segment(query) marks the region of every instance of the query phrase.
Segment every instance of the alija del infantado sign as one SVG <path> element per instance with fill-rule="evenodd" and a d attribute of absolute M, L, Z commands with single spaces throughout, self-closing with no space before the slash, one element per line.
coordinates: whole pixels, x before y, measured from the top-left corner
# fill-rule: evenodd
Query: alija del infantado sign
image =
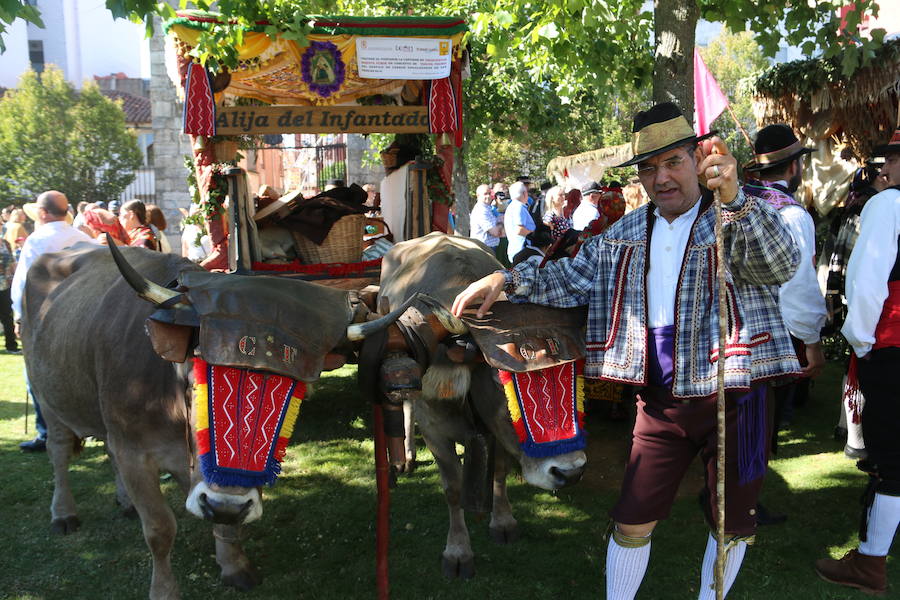
<path fill-rule="evenodd" d="M 231 135 L 281 133 L 428 133 L 428 108 L 423 106 L 308 106 L 277 105 L 273 106 L 246 106 L 216 107 L 216 135 Z"/>

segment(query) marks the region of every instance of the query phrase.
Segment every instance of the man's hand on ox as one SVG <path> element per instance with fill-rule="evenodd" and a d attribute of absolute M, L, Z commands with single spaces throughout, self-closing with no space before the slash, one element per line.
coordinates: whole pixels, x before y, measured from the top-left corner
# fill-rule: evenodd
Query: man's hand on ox
<path fill-rule="evenodd" d="M 721 202 L 727 204 L 734 200 L 738 192 L 737 162 L 724 143 L 719 137 L 715 136 L 700 142 L 700 149 L 704 159 L 698 164 L 697 175 L 706 179 L 706 187 L 714 191 L 718 189 L 720 193 Z"/>
<path fill-rule="evenodd" d="M 452 312 L 455 316 L 460 317 L 465 309 L 479 300 L 483 301 L 476 314 L 478 318 L 482 318 L 503 291 L 505 284 L 505 278 L 503 274 L 499 272 L 495 272 L 471 284 L 455 298 L 452 308 Z"/>

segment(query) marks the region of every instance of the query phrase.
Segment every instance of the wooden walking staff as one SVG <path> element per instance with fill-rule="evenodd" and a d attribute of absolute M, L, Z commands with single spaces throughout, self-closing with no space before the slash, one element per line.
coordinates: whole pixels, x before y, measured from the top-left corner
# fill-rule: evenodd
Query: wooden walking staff
<path fill-rule="evenodd" d="M 717 364 L 717 453 L 716 464 L 717 532 L 717 551 L 715 569 L 716 600 L 724 600 L 725 563 L 726 558 L 725 539 L 725 470 L 726 466 L 725 443 L 726 430 L 725 393 L 725 363 L 727 332 L 727 317 L 724 240 L 721 195 L 718 187 L 714 192 L 715 229 L 717 265 L 716 273 L 718 288 L 718 298 L 719 348 Z M 715 166 L 715 174 L 719 177 L 719 168 Z M 712 152 L 717 153 L 714 146 Z"/>

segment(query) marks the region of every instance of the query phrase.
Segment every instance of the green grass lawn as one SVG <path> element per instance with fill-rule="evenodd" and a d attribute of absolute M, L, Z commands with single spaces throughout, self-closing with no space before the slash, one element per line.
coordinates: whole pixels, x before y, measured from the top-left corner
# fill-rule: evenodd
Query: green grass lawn
<path fill-rule="evenodd" d="M 370 413 L 355 391 L 355 367 L 346 367 L 325 377 L 303 407 L 279 482 L 265 492 L 264 518 L 246 528 L 245 549 L 266 579 L 255 591 L 242 593 L 219 586 L 210 526 L 186 513 L 181 495 L 172 482 L 162 483 L 180 526 L 172 561 L 185 598 L 374 598 L 374 516 L 375 502 Z M 478 575 L 470 582 L 448 581 L 440 573 L 440 555 L 446 536 L 447 515 L 436 469 L 427 450 L 420 450 L 421 468 L 400 483 L 392 495 L 392 530 L 390 568 L 393 599 L 602 598 L 607 512 L 617 496 L 630 426 L 589 417 L 589 466 L 582 483 L 551 494 L 512 478 L 509 492 L 523 537 L 514 545 L 498 546 L 489 540 L 486 518 L 468 516 Z M 150 559 L 137 522 L 119 515 L 111 472 L 101 442 L 89 441 L 81 457 L 72 463 L 72 483 L 82 522 L 81 530 L 65 538 L 49 534 L 52 475 L 46 456 L 21 454 L 16 445 L 34 434 L 32 418 L 28 435 L 24 429 L 24 392 L 21 357 L 0 356 L 0 598 L 77 600 L 146 598 L 149 587 Z M 858 501 L 865 480 L 831 437 L 838 413 L 839 365 L 829 365 L 806 405 L 798 411 L 793 428 L 784 434 L 781 453 L 768 477 L 762 496 L 769 507 L 790 515 L 787 524 L 762 529 L 730 597 L 740 599 L 841 599 L 865 596 L 821 582 L 812 571 L 812 560 L 830 554 L 837 557 L 857 543 Z M 657 527 L 650 567 L 638 598 L 663 600 L 695 597 L 707 532 L 695 498 L 702 481 L 696 468 L 684 484 L 671 518 Z M 889 576 L 898 577 L 895 563 L 889 561 Z"/>

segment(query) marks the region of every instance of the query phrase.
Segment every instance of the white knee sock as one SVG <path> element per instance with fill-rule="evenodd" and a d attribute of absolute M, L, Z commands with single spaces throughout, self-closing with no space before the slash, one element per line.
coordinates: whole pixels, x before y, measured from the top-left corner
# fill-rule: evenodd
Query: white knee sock
<path fill-rule="evenodd" d="M 633 600 L 641 584 L 648 565 L 651 545 L 649 541 L 643 546 L 635 547 L 622 547 L 614 540 L 614 536 L 610 536 L 607 553 L 606 564 L 606 600 Z"/>
<path fill-rule="evenodd" d="M 867 532 L 867 542 L 860 542 L 859 553 L 870 556 L 887 556 L 900 519 L 900 497 L 880 494 L 876 493 L 874 502 L 869 512 Z"/>
<path fill-rule="evenodd" d="M 699 591 L 698 600 L 715 600 L 715 568 L 717 549 L 716 540 L 710 533 L 702 565 L 700 593 Z M 743 560 L 747 546 L 747 542 L 739 541 L 726 552 L 725 569 L 724 596 L 727 595 L 736 578 Z"/>

